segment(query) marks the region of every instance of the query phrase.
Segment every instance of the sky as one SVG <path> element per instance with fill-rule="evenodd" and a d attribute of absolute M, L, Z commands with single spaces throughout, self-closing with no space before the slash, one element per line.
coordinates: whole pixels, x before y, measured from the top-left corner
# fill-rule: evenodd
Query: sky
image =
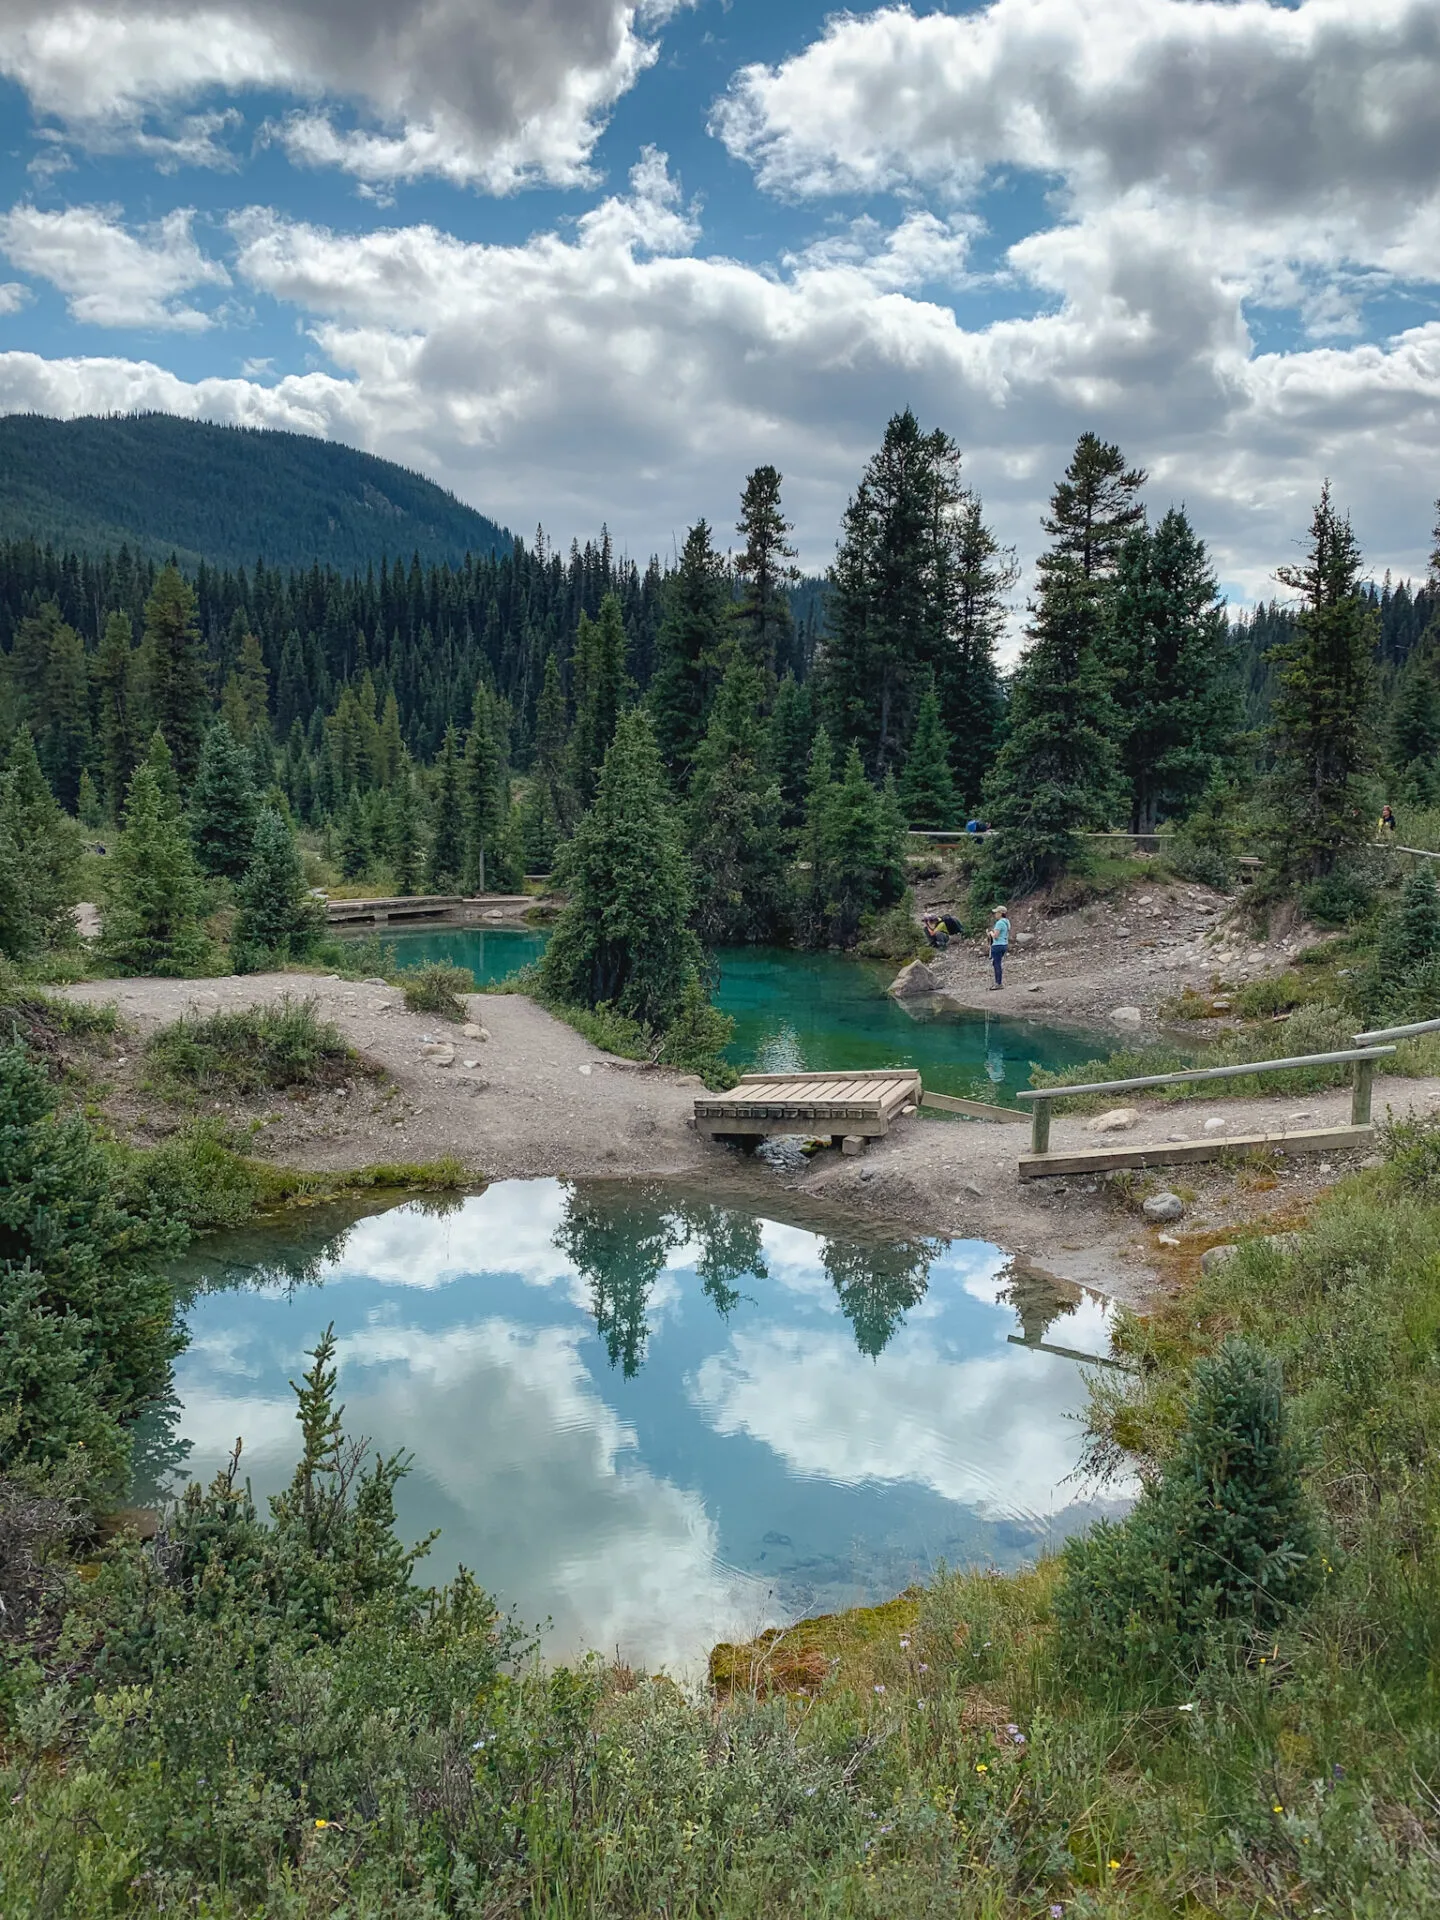
<path fill-rule="evenodd" d="M 43 0 L 0 0 L 0 408 L 61 415 L 142 408 L 322 434 L 414 466 L 503 523 L 566 543 L 608 525 L 622 551 L 667 554 L 702 514 L 729 545 L 745 473 L 773 462 L 806 567 L 828 564 L 844 507 L 891 414 L 905 406 L 953 435 L 998 536 L 1033 563 L 1046 499 L 1080 432 L 1092 428 L 1147 470 L 1151 511 L 1184 504 L 1237 604 L 1274 595 L 1327 475 L 1375 574 L 1424 575 L 1440 469 L 1440 0 L 988 0 L 830 12 L 806 0 Z"/>

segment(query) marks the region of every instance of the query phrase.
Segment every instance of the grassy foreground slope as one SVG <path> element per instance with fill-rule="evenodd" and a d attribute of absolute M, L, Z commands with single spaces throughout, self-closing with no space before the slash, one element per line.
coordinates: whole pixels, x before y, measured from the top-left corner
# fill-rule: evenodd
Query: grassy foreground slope
<path fill-rule="evenodd" d="M 508 531 L 413 471 L 346 446 L 290 432 L 230 427 L 158 414 L 53 419 L 19 414 L 0 417 L 0 538 L 32 537 L 81 552 L 100 553 L 123 545 L 161 562 L 176 553 L 185 565 L 251 566 L 259 555 L 269 567 L 360 569 L 384 556 L 407 563 L 417 551 L 423 563 L 462 562 L 466 553 L 489 554 L 509 548 Z"/>

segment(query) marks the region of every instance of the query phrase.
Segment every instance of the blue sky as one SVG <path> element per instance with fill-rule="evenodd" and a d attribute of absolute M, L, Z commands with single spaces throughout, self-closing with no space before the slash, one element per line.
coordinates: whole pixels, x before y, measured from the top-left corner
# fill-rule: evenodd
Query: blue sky
<path fill-rule="evenodd" d="M 1079 431 L 1094 427 L 1150 470 L 1153 507 L 1185 501 L 1235 599 L 1269 594 L 1329 473 L 1376 571 L 1420 574 L 1428 551 L 1440 378 L 1440 5 L 1427 0 L 1003 0 L 940 9 L 862 8 L 843 16 L 788 0 L 634 7 L 610 0 L 6 0 L 0 37 L 0 406 L 64 414 L 137 405 L 329 434 L 419 467 L 502 521 L 582 538 L 604 521 L 638 555 L 665 548 L 701 513 L 728 530 L 745 471 L 764 459 L 781 467 L 805 562 L 824 565 L 847 496 L 891 412 L 906 405 L 954 434 L 998 532 L 1032 562 L 1045 498 Z"/>

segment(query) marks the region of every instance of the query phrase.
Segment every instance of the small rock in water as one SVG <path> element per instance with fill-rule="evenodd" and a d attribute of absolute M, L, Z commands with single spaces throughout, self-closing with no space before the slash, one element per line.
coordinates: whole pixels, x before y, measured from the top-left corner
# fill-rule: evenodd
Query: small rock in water
<path fill-rule="evenodd" d="M 1131 1006 L 1120 1006 L 1112 1009 L 1110 1017 L 1119 1024 L 1138 1025 L 1142 1023 L 1143 1016 L 1140 1008 Z"/>
<path fill-rule="evenodd" d="M 1149 1197 L 1143 1202 L 1142 1211 L 1146 1218 L 1153 1221 L 1172 1221 L 1180 1219 L 1184 1212 L 1184 1206 L 1178 1196 L 1170 1192 L 1164 1192 Z"/>
<path fill-rule="evenodd" d="M 1109 1133 L 1132 1130 L 1138 1123 L 1139 1115 L 1135 1108 L 1116 1108 L 1108 1111 L 1097 1116 L 1086 1123 L 1086 1130 L 1092 1133 Z"/>
<path fill-rule="evenodd" d="M 896 997 L 910 997 L 934 994 L 938 989 L 939 981 L 929 964 L 923 960 L 916 960 L 902 968 L 889 988 L 889 992 Z"/>

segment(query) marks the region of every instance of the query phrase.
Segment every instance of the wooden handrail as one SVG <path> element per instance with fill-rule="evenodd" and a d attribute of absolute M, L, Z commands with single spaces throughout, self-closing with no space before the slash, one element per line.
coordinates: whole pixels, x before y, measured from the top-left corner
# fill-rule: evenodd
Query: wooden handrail
<path fill-rule="evenodd" d="M 1389 1028 L 1355 1036 L 1357 1046 L 1377 1041 L 1393 1040 L 1397 1041 L 1431 1032 L 1440 1031 L 1440 1019 Z"/>
<path fill-rule="evenodd" d="M 1031 1152 L 1038 1155 L 1048 1151 L 1052 1101 L 1069 1097 L 1136 1090 L 1199 1081 L 1231 1080 L 1259 1074 L 1319 1066 L 1355 1063 L 1352 1103 L 1352 1125 L 1369 1125 L 1375 1062 L 1396 1053 L 1395 1045 L 1352 1049 L 1214 1068 L 1205 1068 L 1105 1082 L 1017 1091 L 1016 1100 L 1033 1102 Z"/>

